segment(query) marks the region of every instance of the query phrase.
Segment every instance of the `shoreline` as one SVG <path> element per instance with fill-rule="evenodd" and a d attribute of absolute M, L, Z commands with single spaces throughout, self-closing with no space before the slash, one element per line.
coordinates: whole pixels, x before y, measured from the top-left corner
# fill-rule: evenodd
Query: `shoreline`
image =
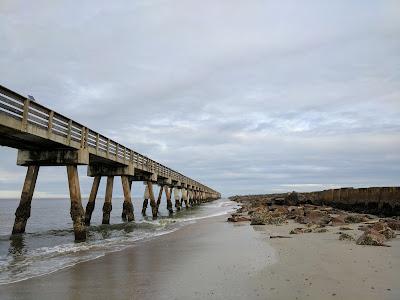
<path fill-rule="evenodd" d="M 241 222 L 232 224 L 226 221 L 228 215 L 199 220 L 176 231 L 117 252 L 109 253 L 102 257 L 42 276 L 15 283 L 0 286 L 1 299 L 55 299 L 87 298 L 92 299 L 237 299 L 325 299 L 351 299 L 359 296 L 365 299 L 400 299 L 400 279 L 396 276 L 400 267 L 400 242 L 398 238 L 391 240 L 391 247 L 377 247 L 359 246 L 347 241 L 339 241 L 335 229 L 325 233 L 310 233 L 282 239 L 270 239 L 269 235 L 285 235 L 297 225 L 293 222 L 279 226 L 271 225 L 251 225 Z"/>

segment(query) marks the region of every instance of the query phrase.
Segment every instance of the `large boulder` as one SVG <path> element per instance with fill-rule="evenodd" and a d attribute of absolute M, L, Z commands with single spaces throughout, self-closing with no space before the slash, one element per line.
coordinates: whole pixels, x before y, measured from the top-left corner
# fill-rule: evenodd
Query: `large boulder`
<path fill-rule="evenodd" d="M 392 219 L 394 220 L 386 220 L 386 224 L 389 225 L 387 226 L 393 230 L 400 230 L 400 220 L 396 220 Z"/>
<path fill-rule="evenodd" d="M 282 224 L 286 220 L 286 216 L 284 215 L 279 212 L 271 212 L 267 210 L 259 210 L 261 211 L 254 212 L 251 217 L 251 225 L 265 225 L 269 224 L 276 225 Z"/>
<path fill-rule="evenodd" d="M 293 192 L 287 194 L 287 196 L 285 198 L 285 203 L 288 205 L 298 205 L 299 201 L 299 197 L 297 192 L 293 191 Z"/>
<path fill-rule="evenodd" d="M 366 222 L 370 219 L 365 216 L 366 215 L 354 214 L 349 214 L 349 215 L 345 217 L 345 222 L 348 223 L 359 223 Z"/>
<path fill-rule="evenodd" d="M 385 246 L 385 244 L 384 244 L 386 240 L 385 236 L 372 228 L 367 230 L 357 239 L 356 243 L 359 245 L 364 245 L 381 246 Z"/>
<path fill-rule="evenodd" d="M 326 211 L 322 211 L 315 209 L 313 210 L 306 210 L 304 216 L 297 216 L 295 219 L 298 223 L 303 224 L 308 224 L 325 225 L 329 223 L 331 219 L 329 215 Z"/>
<path fill-rule="evenodd" d="M 336 226 L 342 226 L 342 225 L 346 224 L 345 219 L 346 215 L 333 215 L 333 216 L 331 215 L 330 217 L 330 221 L 329 225 Z"/>

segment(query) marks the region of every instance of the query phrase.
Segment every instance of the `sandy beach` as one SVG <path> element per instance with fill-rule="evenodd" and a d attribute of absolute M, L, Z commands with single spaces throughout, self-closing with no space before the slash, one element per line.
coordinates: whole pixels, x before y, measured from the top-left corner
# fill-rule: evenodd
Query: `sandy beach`
<path fill-rule="evenodd" d="M 280 226 L 269 225 L 261 226 L 252 226 L 247 223 L 238 223 L 234 224 L 226 222 L 227 215 L 202 220 L 172 233 L 137 245 L 119 252 L 110 253 L 101 258 L 79 264 L 48 275 L 34 278 L 12 284 L 0 286 L 1 299 L 193 299 L 354 299 L 359 297 L 365 299 L 400 299 L 400 280 L 397 273 L 400 268 L 400 242 L 398 237 L 390 242 L 391 247 L 377 247 L 359 246 L 347 241 L 339 241 L 335 228 L 326 233 L 312 233 L 292 236 L 291 238 L 270 239 L 270 235 L 285 235 L 297 225 L 291 223 Z"/>

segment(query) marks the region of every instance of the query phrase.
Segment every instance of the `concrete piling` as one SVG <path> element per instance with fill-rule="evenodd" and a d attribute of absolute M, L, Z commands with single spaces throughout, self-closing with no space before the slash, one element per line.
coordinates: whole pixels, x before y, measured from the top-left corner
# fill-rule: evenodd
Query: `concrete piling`
<path fill-rule="evenodd" d="M 150 199 L 150 206 L 151 204 L 153 218 L 157 218 L 157 204 L 155 200 L 153 189 L 153 185 L 151 181 L 147 181 L 147 183 Z"/>
<path fill-rule="evenodd" d="M 169 214 L 172 214 L 173 212 L 173 208 L 171 207 L 173 207 L 171 199 L 171 191 L 169 187 L 167 186 L 165 186 L 165 191 L 167 203 L 167 209 L 169 212 Z"/>
<path fill-rule="evenodd" d="M 86 207 L 85 216 L 85 224 L 86 226 L 90 226 L 91 219 L 92 213 L 94 209 L 95 205 L 95 201 L 97 196 L 99 185 L 101 180 L 101 176 L 95 176 L 94 178 L 92 187 L 88 202 Z"/>
<path fill-rule="evenodd" d="M 122 188 L 123 186 L 124 200 L 123 205 L 122 218 L 125 222 L 126 221 L 130 222 L 134 220 L 134 213 L 132 201 L 131 196 L 131 182 L 129 182 L 129 180 L 127 176 L 121 176 Z"/>
<path fill-rule="evenodd" d="M 179 189 L 175 187 L 174 186 L 173 190 L 175 202 L 175 208 L 179 211 L 181 207 L 180 197 L 179 193 Z"/>
<path fill-rule="evenodd" d="M 71 204 L 70 213 L 73 223 L 74 232 L 75 236 L 75 241 L 86 241 L 86 227 L 84 221 L 85 216 L 84 215 L 84 210 L 82 206 L 79 179 L 78 174 L 78 170 L 76 165 L 68 165 L 67 168 L 68 179 L 70 195 Z"/>
<path fill-rule="evenodd" d="M 30 165 L 32 166 L 28 166 L 25 180 L 21 195 L 20 203 L 15 213 L 15 220 L 12 232 L 14 234 L 24 233 L 25 231 L 27 221 L 30 216 L 31 208 L 31 203 L 36 183 L 39 169 L 39 166 L 35 165 Z"/>
<path fill-rule="evenodd" d="M 112 196 L 113 188 L 114 176 L 108 176 L 107 179 L 106 191 L 105 195 L 105 199 L 103 207 L 103 215 L 102 224 L 110 224 L 110 213 L 112 210 Z"/>
<path fill-rule="evenodd" d="M 142 210 L 142 215 L 144 216 L 146 215 L 146 211 L 148 206 L 148 202 L 150 197 L 149 190 L 148 186 L 146 185 L 144 193 L 144 198 Z"/>
<path fill-rule="evenodd" d="M 157 213 L 161 202 L 163 190 L 163 185 L 160 185 L 159 194 L 158 193 L 157 204 Z"/>

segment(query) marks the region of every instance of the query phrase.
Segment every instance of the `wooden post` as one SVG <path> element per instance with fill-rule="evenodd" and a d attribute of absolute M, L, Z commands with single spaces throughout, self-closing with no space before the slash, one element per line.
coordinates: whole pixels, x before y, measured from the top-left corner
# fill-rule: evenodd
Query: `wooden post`
<path fill-rule="evenodd" d="M 101 180 L 101 176 L 95 176 L 94 178 L 92 187 L 88 202 L 86 207 L 85 216 L 85 224 L 86 226 L 90 226 L 91 219 L 92 213 L 94 209 L 95 205 L 95 202 L 99 186 Z"/>
<path fill-rule="evenodd" d="M 153 185 L 151 181 L 147 181 L 148 191 L 149 189 L 150 202 L 150 206 L 151 204 L 153 218 L 157 218 L 157 203 L 156 203 L 153 191 Z"/>
<path fill-rule="evenodd" d="M 107 179 L 106 191 L 105 196 L 105 201 L 103 207 L 103 215 L 102 224 L 110 224 L 110 213 L 112 209 L 112 198 L 113 186 L 114 176 L 108 176 Z"/>
<path fill-rule="evenodd" d="M 121 176 L 121 180 L 124 194 L 124 198 L 122 215 L 122 219 L 129 222 L 134 220 L 133 206 L 131 198 L 131 183 L 128 178 L 127 176 Z"/>
<path fill-rule="evenodd" d="M 171 193 L 170 189 L 166 184 L 165 188 L 165 192 L 167 201 L 167 209 L 171 215 L 173 212 L 171 197 Z"/>
<path fill-rule="evenodd" d="M 80 187 L 79 183 L 78 170 L 76 165 L 68 165 L 67 170 L 69 186 L 71 204 L 70 213 L 73 223 L 74 232 L 75 236 L 75 241 L 86 241 L 86 228 L 84 222 L 84 210 L 82 206 L 81 199 Z"/>
<path fill-rule="evenodd" d="M 24 233 L 25 231 L 27 221 L 30 216 L 31 208 L 31 203 L 35 187 L 39 169 L 39 166 L 32 165 L 28 167 L 26 176 L 23 188 L 19 205 L 15 213 L 15 220 L 12 232 L 14 234 Z"/>

